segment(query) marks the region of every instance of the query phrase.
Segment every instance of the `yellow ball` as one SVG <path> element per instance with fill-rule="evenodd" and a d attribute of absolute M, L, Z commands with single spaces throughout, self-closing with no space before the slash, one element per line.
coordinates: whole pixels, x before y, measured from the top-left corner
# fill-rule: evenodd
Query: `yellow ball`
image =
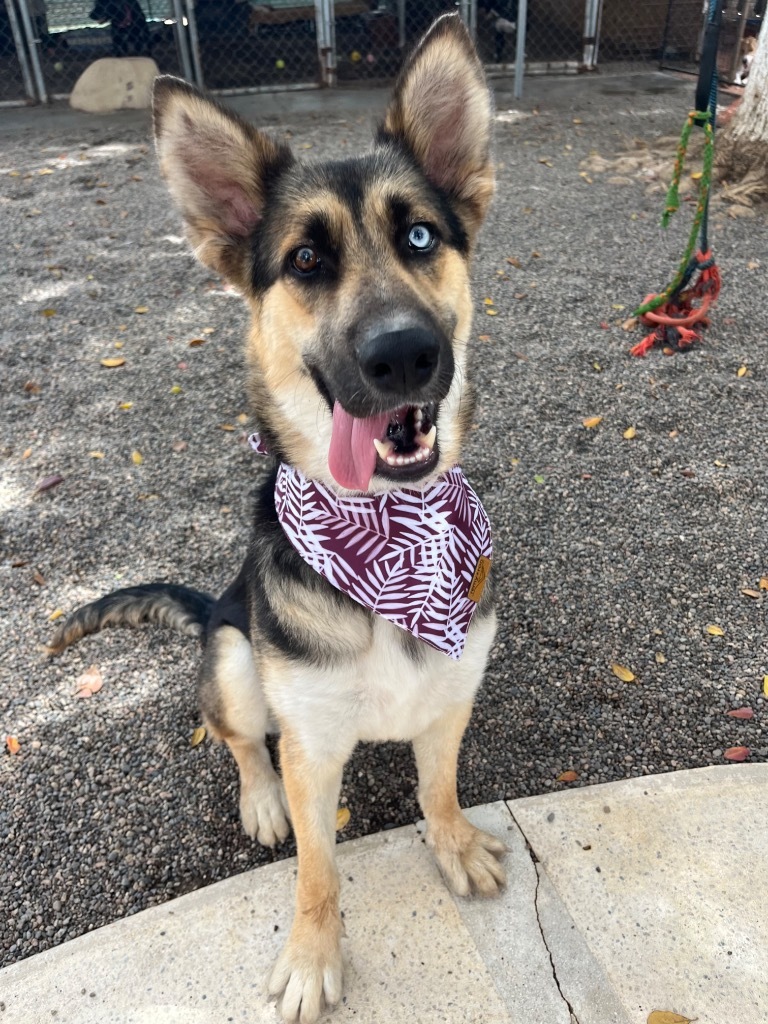
<path fill-rule="evenodd" d="M 286 67 L 285 62 L 283 59 L 277 59 L 275 62 L 275 67 L 280 70 L 282 70 Z"/>
<path fill-rule="evenodd" d="M 361 53 L 355 50 L 350 54 L 350 58 L 353 63 L 356 63 L 363 59 Z"/>
<path fill-rule="evenodd" d="M 56 72 L 62 72 L 64 68 L 64 64 L 61 62 L 58 62 L 54 63 L 53 67 Z"/>

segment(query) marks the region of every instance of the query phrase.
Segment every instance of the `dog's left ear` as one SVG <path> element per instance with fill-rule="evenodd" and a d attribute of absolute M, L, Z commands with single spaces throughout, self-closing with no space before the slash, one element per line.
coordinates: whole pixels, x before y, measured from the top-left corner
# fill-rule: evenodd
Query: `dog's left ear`
<path fill-rule="evenodd" d="M 491 156 L 492 101 L 481 64 L 469 34 L 457 15 L 449 14 L 438 19 L 415 49 L 400 74 L 379 137 L 403 143 L 423 169 L 428 179 L 458 202 L 476 230 L 482 222 L 493 194 L 494 178 Z"/>

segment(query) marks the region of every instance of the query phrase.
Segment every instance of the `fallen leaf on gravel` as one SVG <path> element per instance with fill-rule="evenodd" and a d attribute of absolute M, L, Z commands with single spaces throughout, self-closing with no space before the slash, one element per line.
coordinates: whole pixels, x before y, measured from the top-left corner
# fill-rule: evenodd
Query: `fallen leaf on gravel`
<path fill-rule="evenodd" d="M 544 484 L 545 482 L 545 477 L 542 475 L 538 474 L 533 477 L 536 484 Z"/>
<path fill-rule="evenodd" d="M 52 489 L 60 485 L 64 481 L 64 477 L 59 474 L 52 474 L 42 479 L 38 484 L 33 493 L 36 495 Z"/>
<path fill-rule="evenodd" d="M 129 401 L 119 403 L 119 409 L 124 410 L 128 410 L 132 408 L 134 403 Z"/>
<path fill-rule="evenodd" d="M 182 390 L 181 386 L 177 385 L 173 385 L 170 389 L 170 393 L 174 395 L 179 395 L 182 391 Z"/>
<path fill-rule="evenodd" d="M 125 358 L 121 357 L 108 357 L 100 360 L 100 365 L 107 368 L 114 368 L 119 367 L 125 364 Z"/>
<path fill-rule="evenodd" d="M 336 819 L 336 826 L 335 824 L 336 831 L 343 829 L 348 823 L 351 817 L 349 809 L 346 807 L 342 807 L 337 810 Z"/>
<path fill-rule="evenodd" d="M 41 391 L 41 387 L 37 382 L 33 380 L 28 380 L 24 385 L 24 392 L 31 394 L 39 394 Z"/>
<path fill-rule="evenodd" d="M 719 468 L 728 468 L 728 464 L 727 463 L 722 461 L 722 460 L 715 459 L 714 461 L 714 465 Z"/>
<path fill-rule="evenodd" d="M 587 429 L 592 429 L 599 425 L 602 422 L 603 418 L 602 416 L 593 416 L 582 420 L 582 425 Z"/>
<path fill-rule="evenodd" d="M 42 587 L 46 585 L 46 580 L 38 570 L 33 571 L 33 579 L 36 584 Z"/>
<path fill-rule="evenodd" d="M 635 426 L 629 426 L 623 433 L 623 439 L 634 439 L 637 432 Z"/>
<path fill-rule="evenodd" d="M 209 335 L 215 332 L 215 328 L 210 326 L 208 327 L 203 328 L 201 333 L 208 335 Z"/>
<path fill-rule="evenodd" d="M 760 265 L 759 261 L 749 261 L 747 264 L 747 270 L 753 270 L 758 269 Z"/>
<path fill-rule="evenodd" d="M 245 413 L 241 413 L 236 417 L 237 423 L 241 425 L 245 425 L 248 421 L 248 415 Z"/>
<path fill-rule="evenodd" d="M 694 470 L 689 468 L 681 470 L 681 475 L 686 478 L 695 478 L 696 475 Z"/>
<path fill-rule="evenodd" d="M 124 346 L 124 342 L 122 341 L 117 341 L 114 343 L 114 347 L 119 350 L 123 348 Z"/>
<path fill-rule="evenodd" d="M 103 678 L 98 666 L 94 664 L 90 666 L 88 670 L 76 679 L 74 696 L 77 698 L 89 698 L 100 690 L 103 686 Z"/>
<path fill-rule="evenodd" d="M 571 122 L 575 125 L 581 125 L 583 122 L 581 118 L 573 118 Z"/>
<path fill-rule="evenodd" d="M 638 317 L 630 317 L 623 321 L 621 325 L 622 329 L 626 331 L 630 331 L 634 329 L 638 322 Z"/>
<path fill-rule="evenodd" d="M 647 1024 L 689 1024 L 699 1018 L 688 1018 L 671 1011 L 666 1011 L 654 1010 L 649 1015 L 647 1019 Z"/>
<path fill-rule="evenodd" d="M 48 617 L 49 621 L 53 622 L 61 618 L 64 614 L 63 609 L 57 607 Z"/>
<path fill-rule="evenodd" d="M 518 269 L 522 269 L 522 263 L 518 258 L 514 257 L 507 257 L 506 260 L 507 263 Z"/>
<path fill-rule="evenodd" d="M 708 624 L 706 627 L 706 632 L 711 635 L 716 636 L 724 636 L 725 634 L 723 629 L 719 625 L 715 624 Z"/>
<path fill-rule="evenodd" d="M 498 312 L 497 310 L 488 308 L 485 311 L 487 315 L 492 316 L 496 316 Z"/>
<path fill-rule="evenodd" d="M 236 429 L 235 426 L 229 423 L 223 423 L 219 425 L 219 429 L 228 432 L 232 432 Z"/>
<path fill-rule="evenodd" d="M 131 458 L 134 465 L 138 466 L 142 465 L 143 461 L 144 461 L 143 457 L 139 451 L 136 450 L 132 452 Z"/>
<path fill-rule="evenodd" d="M 134 311 L 135 313 L 140 314 L 144 314 L 148 312 L 149 311 L 149 307 L 145 306 L 137 306 Z"/>
<path fill-rule="evenodd" d="M 768 591 L 768 577 L 761 577 L 759 581 L 759 589 Z"/>
<path fill-rule="evenodd" d="M 754 599 L 759 599 L 761 595 L 759 591 L 753 589 L 747 588 L 743 588 L 740 592 L 744 595 Z"/>
<path fill-rule="evenodd" d="M 655 656 L 655 660 L 657 664 L 661 665 L 666 663 L 667 659 L 665 655 L 661 652 L 656 652 Z"/>
<path fill-rule="evenodd" d="M 602 372 L 602 367 L 600 363 L 596 361 L 594 362 L 593 363 L 593 369 L 597 372 Z"/>
<path fill-rule="evenodd" d="M 485 305 L 489 305 L 491 306 L 494 304 L 492 299 L 489 297 L 485 297 L 484 302 Z"/>
<path fill-rule="evenodd" d="M 752 707 L 741 707 L 743 708 L 734 709 L 727 712 L 727 716 L 730 717 L 742 720 L 748 720 L 754 718 L 754 713 Z"/>
<path fill-rule="evenodd" d="M 103 459 L 105 456 L 103 452 L 96 450 L 88 452 L 90 457 L 96 459 Z"/>
<path fill-rule="evenodd" d="M 478 340 L 484 343 L 486 343 L 490 341 L 492 336 L 488 335 L 478 335 Z"/>
<path fill-rule="evenodd" d="M 190 739 L 190 747 L 196 747 L 201 743 L 202 743 L 206 736 L 206 728 L 203 726 L 198 726 L 193 732 Z"/>
<path fill-rule="evenodd" d="M 207 339 L 203 338 L 194 338 L 188 342 L 189 347 L 198 347 L 206 343 Z"/>
<path fill-rule="evenodd" d="M 617 663 L 613 663 L 611 666 L 611 670 L 616 677 L 625 682 L 630 682 L 635 681 L 636 678 L 634 674 L 631 670 Z"/>
<path fill-rule="evenodd" d="M 27 448 L 22 454 L 21 458 L 26 459 L 30 457 L 32 453 L 32 448 Z"/>
<path fill-rule="evenodd" d="M 173 451 L 177 452 L 181 452 L 187 449 L 188 445 L 187 441 L 181 440 L 177 440 L 172 443 L 172 447 Z"/>
<path fill-rule="evenodd" d="M 556 781 L 564 783 L 570 783 L 578 780 L 579 776 L 577 772 L 573 770 L 569 770 L 562 773 L 557 777 Z"/>
<path fill-rule="evenodd" d="M 724 751 L 723 756 L 727 759 L 732 761 L 741 762 L 745 761 L 749 757 L 751 753 L 750 749 L 744 746 L 736 746 L 728 748 Z"/>
<path fill-rule="evenodd" d="M 763 677 L 763 695 L 768 698 L 768 674 Z"/>
<path fill-rule="evenodd" d="M 20 744 L 16 736 L 8 735 L 6 737 L 6 745 L 9 752 L 12 755 L 18 754 L 20 750 Z"/>
<path fill-rule="evenodd" d="M 531 258 L 535 258 L 536 259 L 541 258 L 541 253 L 538 251 L 532 251 L 531 254 Z"/>
<path fill-rule="evenodd" d="M 52 317 L 56 315 L 56 310 L 52 308 L 45 308 L 40 311 L 41 315 L 47 318 Z"/>
<path fill-rule="evenodd" d="M 746 375 L 748 371 L 746 366 L 742 365 L 737 371 L 737 377 L 742 378 Z"/>

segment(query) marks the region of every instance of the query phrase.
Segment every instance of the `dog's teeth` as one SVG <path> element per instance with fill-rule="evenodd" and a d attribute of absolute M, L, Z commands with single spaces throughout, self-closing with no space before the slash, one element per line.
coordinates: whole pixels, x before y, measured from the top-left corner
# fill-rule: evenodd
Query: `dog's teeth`
<path fill-rule="evenodd" d="M 383 441 L 376 438 L 372 440 L 377 452 L 383 461 L 389 461 L 389 457 L 393 451 L 395 446 L 393 442 L 388 440 Z"/>
<path fill-rule="evenodd" d="M 430 430 L 426 435 L 418 433 L 416 439 L 418 443 L 426 448 L 428 452 L 431 452 L 434 447 L 436 439 L 437 431 L 436 425 L 433 425 Z"/>

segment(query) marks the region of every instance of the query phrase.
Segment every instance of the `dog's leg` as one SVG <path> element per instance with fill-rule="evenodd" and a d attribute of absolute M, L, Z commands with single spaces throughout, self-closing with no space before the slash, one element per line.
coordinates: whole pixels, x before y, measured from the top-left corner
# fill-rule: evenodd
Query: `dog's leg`
<path fill-rule="evenodd" d="M 302 1024 L 312 1024 L 322 1012 L 323 997 L 328 1005 L 334 1005 L 341 998 L 342 964 L 340 941 L 343 929 L 339 911 L 339 881 L 334 857 L 336 813 L 344 763 L 351 750 L 335 756 L 310 757 L 302 746 L 296 734 L 284 728 L 281 734 L 280 749 L 281 768 L 288 799 L 298 851 L 298 871 L 295 915 L 290 935 L 274 969 L 269 984 L 269 993 L 273 996 L 283 995 L 281 1012 L 284 1022 L 300 1020 Z"/>
<path fill-rule="evenodd" d="M 458 801 L 456 779 L 458 755 L 462 737 L 471 714 L 472 706 L 470 702 L 449 709 L 424 732 L 413 739 L 419 779 L 418 797 L 427 822 L 427 841 L 450 888 L 459 895 L 466 895 L 473 891 L 486 895 L 494 894 L 506 883 L 506 875 L 499 861 L 506 848 L 500 840 L 472 826 L 461 812 Z"/>
<path fill-rule="evenodd" d="M 289 832 L 284 794 L 280 780 L 274 769 L 265 741 L 268 721 L 268 711 L 249 642 L 239 630 L 231 626 L 220 626 L 209 639 L 201 668 L 199 687 L 200 704 L 208 727 L 214 737 L 225 740 L 238 765 L 240 777 L 240 815 L 245 832 L 267 847 L 286 839 Z"/>

